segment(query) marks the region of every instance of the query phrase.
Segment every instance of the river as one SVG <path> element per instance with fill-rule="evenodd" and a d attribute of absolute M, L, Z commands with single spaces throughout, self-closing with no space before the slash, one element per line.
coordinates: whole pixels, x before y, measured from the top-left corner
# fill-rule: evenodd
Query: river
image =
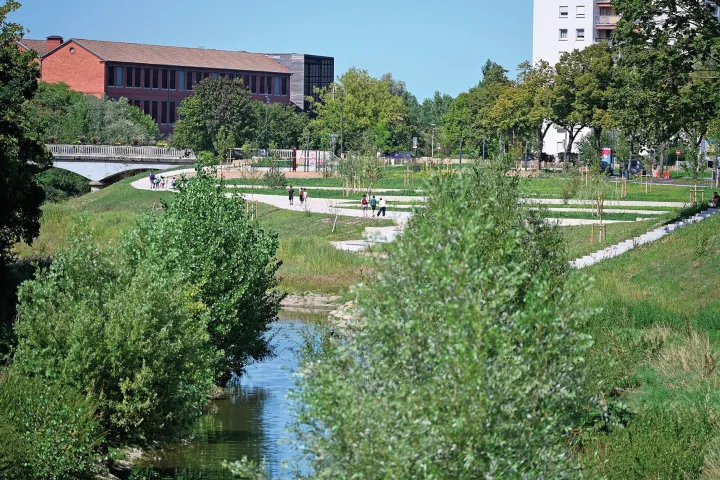
<path fill-rule="evenodd" d="M 287 438 L 286 427 L 291 420 L 287 395 L 294 384 L 292 373 L 297 367 L 296 351 L 303 341 L 303 332 L 309 325 L 303 322 L 284 319 L 273 324 L 270 333 L 275 356 L 263 362 L 249 366 L 234 390 L 223 397 L 211 402 L 207 412 L 197 424 L 192 441 L 186 444 L 172 446 L 159 453 L 151 454 L 137 464 L 130 476 L 130 480 L 197 480 L 224 480 L 233 478 L 222 466 L 222 462 L 238 460 L 244 457 L 260 462 L 264 461 L 273 479 L 289 477 L 289 472 L 282 467 L 296 456 L 296 451 L 292 446 L 282 442 Z"/>

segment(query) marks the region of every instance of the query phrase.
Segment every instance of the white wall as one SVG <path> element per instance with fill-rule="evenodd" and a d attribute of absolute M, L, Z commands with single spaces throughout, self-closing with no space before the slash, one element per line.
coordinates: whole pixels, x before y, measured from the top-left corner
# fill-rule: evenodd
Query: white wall
<path fill-rule="evenodd" d="M 534 0 L 533 33 L 533 64 L 543 59 L 553 65 L 558 62 L 561 52 L 569 52 L 576 49 L 582 49 L 594 43 L 596 33 L 594 25 L 594 21 L 598 11 L 595 0 Z M 566 135 L 560 132 L 553 126 L 548 132 L 545 139 L 544 152 L 554 155 L 565 150 L 562 144 Z M 567 40 L 560 40 L 560 29 L 567 29 Z M 567 7 L 568 15 L 562 18 L 560 14 L 560 6 Z M 577 38 L 577 29 L 584 29 L 584 40 Z M 584 7 L 584 18 L 578 18 L 578 6 Z"/>

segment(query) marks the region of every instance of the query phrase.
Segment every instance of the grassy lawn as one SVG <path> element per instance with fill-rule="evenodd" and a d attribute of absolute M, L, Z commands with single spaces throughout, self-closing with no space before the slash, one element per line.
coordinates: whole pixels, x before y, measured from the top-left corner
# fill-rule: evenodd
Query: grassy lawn
<path fill-rule="evenodd" d="M 718 292 L 720 265 L 720 217 L 715 216 L 698 224 L 680 230 L 659 241 L 577 273 L 594 277 L 586 296 L 588 306 L 599 310 L 588 327 L 596 345 L 590 363 L 597 367 L 599 382 L 609 405 L 609 415 L 615 414 L 625 428 L 615 427 L 599 434 L 592 441 L 598 453 L 585 459 L 593 478 L 602 475 L 613 478 L 698 478 L 701 466 L 710 479 L 720 470 L 719 426 L 720 402 L 720 375 L 716 362 L 720 360 L 720 298 Z M 622 413 L 625 404 L 629 413 Z"/>
<path fill-rule="evenodd" d="M 328 215 L 286 211 L 260 203 L 258 219 L 264 227 L 278 232 L 280 241 L 278 257 L 283 263 L 280 272 L 282 288 L 291 293 L 313 292 L 339 295 L 371 273 L 374 261 L 368 257 L 336 250 L 329 242 L 334 241 L 361 239 L 365 226 L 382 226 L 393 225 L 391 221 L 343 217 L 338 217 L 335 232 L 331 233 L 333 219 Z M 138 216 L 160 208 L 163 200 L 172 198 L 173 193 L 136 190 L 129 184 L 135 177 L 120 182 L 103 190 L 59 204 L 46 204 L 43 208 L 40 236 L 30 245 L 18 244 L 15 249 L 19 256 L 25 258 L 52 256 L 55 251 L 67 243 L 74 225 L 84 217 L 99 245 L 107 245 L 117 241 L 125 230 L 132 228 Z"/>
<path fill-rule="evenodd" d="M 570 259 L 576 259 L 590 254 L 607 247 L 641 235 L 652 229 L 659 227 L 669 219 L 669 216 L 662 216 L 655 219 L 640 222 L 609 224 L 606 226 L 607 232 L 607 241 L 601 244 L 597 240 L 598 234 L 596 230 L 596 241 L 594 245 L 590 243 L 590 238 L 592 230 L 591 226 L 577 226 L 563 227 L 562 230 L 565 235 L 567 240 L 568 251 Z"/>

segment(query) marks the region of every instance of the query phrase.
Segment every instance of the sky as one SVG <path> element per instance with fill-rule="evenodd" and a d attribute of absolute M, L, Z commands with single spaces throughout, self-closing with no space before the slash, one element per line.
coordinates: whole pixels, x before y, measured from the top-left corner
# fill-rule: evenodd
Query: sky
<path fill-rule="evenodd" d="M 481 77 L 481 68 L 487 59 L 497 62 L 515 74 L 516 65 L 532 57 L 532 0 L 499 1 L 495 0 L 446 0 L 433 2 L 426 0 L 365 0 L 326 2 L 315 0 L 264 0 L 250 2 L 242 0 L 20 0 L 22 7 L 9 18 L 28 29 L 27 38 L 42 39 L 49 35 L 91 39 L 269 53 L 301 53 L 331 56 L 335 58 L 336 77 L 354 66 L 377 76 L 390 72 L 395 79 L 405 81 L 408 89 L 421 101 L 438 91 L 455 96 L 477 84 Z"/>

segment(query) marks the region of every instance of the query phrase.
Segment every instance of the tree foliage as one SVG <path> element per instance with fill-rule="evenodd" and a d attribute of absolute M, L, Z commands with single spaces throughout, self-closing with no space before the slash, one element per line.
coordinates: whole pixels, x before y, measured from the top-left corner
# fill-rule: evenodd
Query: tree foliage
<path fill-rule="evenodd" d="M 41 173 L 38 177 L 38 181 L 45 193 L 46 200 L 52 202 L 57 202 L 65 200 L 69 198 L 83 195 L 89 193 L 91 189 L 87 179 L 77 174 L 63 169 L 51 168 Z"/>
<path fill-rule="evenodd" d="M 24 109 L 35 132 L 46 142 L 52 137 L 55 142 L 71 144 L 83 142 L 88 143 L 95 141 L 102 144 L 111 144 L 118 143 L 129 144 L 136 142 L 143 144 L 153 143 L 159 137 L 159 127 L 150 115 L 145 115 L 140 109 L 130 104 L 127 99 L 113 100 L 106 97 L 99 98 L 70 90 L 68 84 L 40 82 L 37 93 L 33 99 L 25 104 Z"/>
<path fill-rule="evenodd" d="M 433 180 L 428 208 L 414 217 L 402 239 L 391 248 L 390 259 L 374 283 L 358 290 L 359 327 L 340 339 L 328 337 L 306 352 L 297 393 L 299 426 L 294 430 L 310 464 L 312 478 L 563 478 L 577 476 L 577 466 L 568 453 L 565 435 L 575 424 L 577 408 L 587 402 L 583 360 L 591 341 L 579 332 L 587 314 L 577 306 L 578 286 L 569 276 L 561 232 L 520 205 L 515 179 L 507 178 L 506 165 L 490 170 L 479 169 L 462 176 L 446 175 Z"/>
<path fill-rule="evenodd" d="M 240 79 L 231 79 L 227 77 L 207 78 L 193 86 L 193 95 L 183 101 L 179 110 L 180 119 L 175 123 L 173 139 L 173 145 L 182 148 L 188 148 L 198 151 L 213 151 L 219 136 L 231 134 L 236 143 L 233 147 L 240 147 L 254 140 L 258 126 L 255 104 L 249 91 Z"/>
<path fill-rule="evenodd" d="M 215 364 L 216 371 L 223 381 L 228 381 L 230 372 L 239 373 L 245 365 L 254 360 L 261 360 L 271 352 L 266 334 L 270 323 L 276 319 L 282 297 L 276 289 L 278 282 L 276 276 L 280 263 L 275 257 L 278 244 L 277 234 L 263 230 L 245 211 L 245 201 L 239 197 L 226 198 L 224 185 L 218 185 L 216 177 L 199 172 L 196 177 L 186 183 L 158 219 L 149 217 L 130 235 L 125 245 L 125 250 L 136 269 L 149 262 L 161 262 L 165 269 L 180 274 L 183 280 L 193 286 L 200 302 L 208 308 L 207 327 L 211 343 L 223 356 Z M 206 314 L 200 311 L 198 322 Z"/>

